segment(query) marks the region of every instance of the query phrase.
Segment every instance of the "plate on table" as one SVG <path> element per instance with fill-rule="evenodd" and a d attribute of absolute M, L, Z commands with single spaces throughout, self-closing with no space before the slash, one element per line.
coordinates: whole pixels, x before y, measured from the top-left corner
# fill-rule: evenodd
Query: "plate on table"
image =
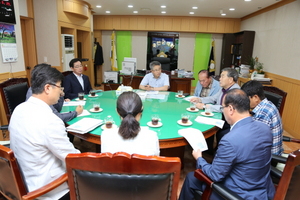
<path fill-rule="evenodd" d="M 93 109 L 95 108 L 92 108 L 88 111 L 92 112 L 96 112 L 94 113 L 101 112 L 104 110 L 101 108 L 97 111 Z"/>
<path fill-rule="evenodd" d="M 174 96 L 178 98 L 184 98 L 186 96 L 183 95 L 180 97 L 177 95 Z"/>
<path fill-rule="evenodd" d="M 209 116 L 207 117 L 215 116 L 213 115 L 215 114 L 211 113 L 208 115 L 204 112 L 199 113 L 204 116 Z"/>
<path fill-rule="evenodd" d="M 96 94 L 94 95 L 96 96 L 88 95 L 88 97 L 94 98 L 99 96 Z"/>
<path fill-rule="evenodd" d="M 104 123 L 101 127 L 102 130 L 109 129 L 113 129 L 117 128 L 117 125 L 116 124 L 112 124 L 112 127 L 110 128 L 106 128 L 106 125 Z"/>
<path fill-rule="evenodd" d="M 157 125 L 153 125 L 152 122 L 153 121 L 150 121 L 146 124 L 150 127 L 157 128 L 162 126 L 163 124 L 160 122 L 159 121 Z"/>
<path fill-rule="evenodd" d="M 182 120 L 181 119 L 177 121 L 178 124 L 184 126 L 189 126 L 193 124 L 192 121 L 188 120 L 188 122 L 186 123 L 182 123 Z"/>
<path fill-rule="evenodd" d="M 185 109 L 190 112 L 198 112 L 200 110 L 196 108 L 195 110 L 191 110 L 190 107 Z"/>
<path fill-rule="evenodd" d="M 78 98 L 74 99 L 77 101 L 86 101 L 86 98 L 85 98 L 82 100 L 81 100 Z"/>

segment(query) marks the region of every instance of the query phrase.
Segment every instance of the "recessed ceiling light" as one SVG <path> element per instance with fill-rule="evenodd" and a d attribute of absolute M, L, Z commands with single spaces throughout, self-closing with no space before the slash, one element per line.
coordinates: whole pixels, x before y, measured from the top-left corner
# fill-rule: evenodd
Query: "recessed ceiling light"
<path fill-rule="evenodd" d="M 110 11 L 106 11 L 106 13 L 110 13 Z"/>
<path fill-rule="evenodd" d="M 252 1 L 250 0 L 243 0 L 246 1 Z"/>
<path fill-rule="evenodd" d="M 166 11 L 161 11 L 162 14 L 166 14 Z"/>
<path fill-rule="evenodd" d="M 198 7 L 192 7 L 192 9 L 198 9 Z"/>
<path fill-rule="evenodd" d="M 133 13 L 138 13 L 138 11 L 133 11 Z"/>
<path fill-rule="evenodd" d="M 97 8 L 101 8 L 103 6 L 99 5 L 96 5 Z"/>
<path fill-rule="evenodd" d="M 162 5 L 161 8 L 166 8 L 166 6 L 164 5 Z"/>
<path fill-rule="evenodd" d="M 128 5 L 129 8 L 132 8 L 134 6 L 132 5 Z"/>
<path fill-rule="evenodd" d="M 224 13 L 220 14 L 223 16 L 226 16 L 226 14 Z"/>
<path fill-rule="evenodd" d="M 189 14 L 193 15 L 195 13 L 193 12 L 189 12 Z"/>
<path fill-rule="evenodd" d="M 234 8 L 229 8 L 230 11 L 234 11 L 236 9 Z"/>

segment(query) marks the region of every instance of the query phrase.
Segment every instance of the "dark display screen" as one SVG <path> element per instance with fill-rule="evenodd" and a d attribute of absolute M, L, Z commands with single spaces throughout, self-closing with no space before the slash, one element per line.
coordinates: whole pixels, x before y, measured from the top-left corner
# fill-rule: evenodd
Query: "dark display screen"
<path fill-rule="evenodd" d="M 0 0 L 0 22 L 12 24 L 16 24 L 15 12 L 14 9 L 13 0 Z"/>

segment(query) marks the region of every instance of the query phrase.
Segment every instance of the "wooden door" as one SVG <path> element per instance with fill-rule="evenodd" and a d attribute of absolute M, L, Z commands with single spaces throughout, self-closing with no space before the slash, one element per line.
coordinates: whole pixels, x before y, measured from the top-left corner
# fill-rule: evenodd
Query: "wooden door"
<path fill-rule="evenodd" d="M 26 70 L 28 80 L 30 80 L 31 76 L 31 71 L 37 63 L 37 55 L 36 48 L 34 22 L 32 18 L 22 17 L 20 18 L 21 24 L 22 39 L 23 45 L 23 49 L 25 66 L 25 72 Z"/>

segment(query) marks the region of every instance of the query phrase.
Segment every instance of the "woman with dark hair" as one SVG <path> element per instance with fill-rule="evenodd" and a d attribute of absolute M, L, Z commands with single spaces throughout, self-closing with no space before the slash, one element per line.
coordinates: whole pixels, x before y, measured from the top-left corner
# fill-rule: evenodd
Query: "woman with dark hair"
<path fill-rule="evenodd" d="M 159 143 L 158 138 L 156 132 L 151 130 L 147 127 L 140 127 L 139 119 L 141 119 L 143 110 L 142 102 L 140 98 L 136 93 L 132 92 L 123 92 L 119 97 L 117 101 L 117 111 L 121 118 L 122 119 L 120 127 L 117 129 L 106 129 L 102 132 L 101 137 L 101 152 L 109 152 L 113 153 L 121 151 L 131 154 L 135 153 L 145 155 L 159 155 Z"/>

